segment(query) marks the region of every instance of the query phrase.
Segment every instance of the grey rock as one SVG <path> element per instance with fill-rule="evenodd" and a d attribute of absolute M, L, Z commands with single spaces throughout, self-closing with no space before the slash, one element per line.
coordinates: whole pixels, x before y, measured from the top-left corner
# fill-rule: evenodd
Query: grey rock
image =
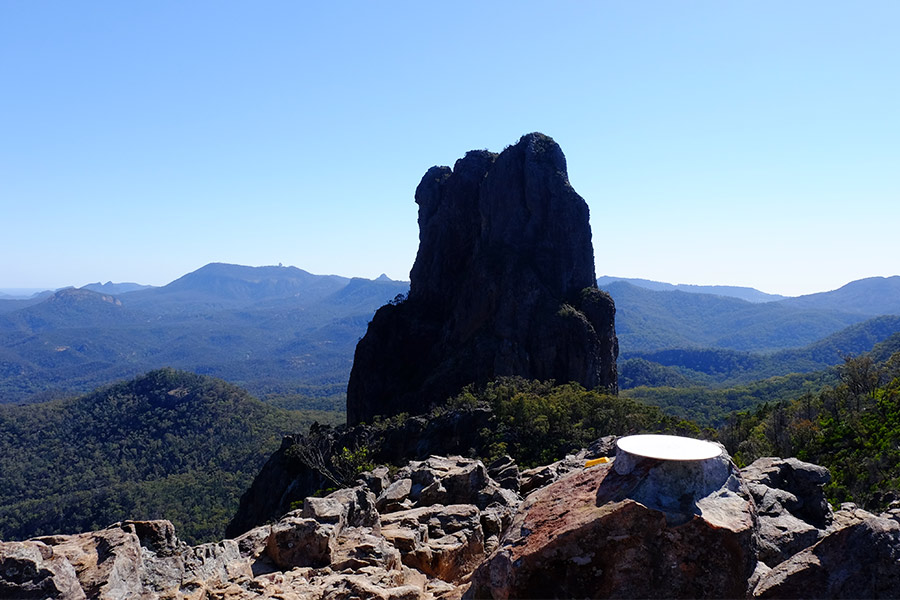
<path fill-rule="evenodd" d="M 0 541 L 0 598 L 21 599 L 43 599 L 80 600 L 86 597 L 77 578 L 75 570 L 65 557 L 55 553 L 52 547 L 38 541 L 6 542 Z"/>
<path fill-rule="evenodd" d="M 389 485 L 378 498 L 376 502 L 376 507 L 381 513 L 392 512 L 409 508 L 409 506 L 403 504 L 409 497 L 412 491 L 413 482 L 411 478 L 407 477 L 402 477 Z"/>
<path fill-rule="evenodd" d="M 529 494 L 535 490 L 551 484 L 565 476 L 580 471 L 584 466 L 587 452 L 583 450 L 573 455 L 568 455 L 563 459 L 550 464 L 523 471 L 520 475 L 520 487 L 519 492 L 524 496 Z"/>
<path fill-rule="evenodd" d="M 832 512 L 824 494 L 824 484 L 830 480 L 830 474 L 825 468 L 792 458 L 786 459 L 768 457 L 759 459 L 740 471 L 756 504 L 759 522 L 758 532 L 759 558 L 769 566 L 774 567 L 802 550 L 811 546 L 823 537 L 832 518 Z"/>
<path fill-rule="evenodd" d="M 839 519 L 839 525 L 814 545 L 798 553 L 775 567 L 761 578 L 754 591 L 754 597 L 763 598 L 900 598 L 900 523 L 859 511 L 847 519 Z"/>
<path fill-rule="evenodd" d="M 358 478 L 363 484 L 371 490 L 373 494 L 377 497 L 390 485 L 389 471 L 388 467 L 380 466 L 372 470 L 361 473 Z"/>
<path fill-rule="evenodd" d="M 508 455 L 504 455 L 487 466 L 488 474 L 500 487 L 511 490 L 515 492 L 519 492 L 519 469 L 514 460 Z"/>
<path fill-rule="evenodd" d="M 778 504 L 798 518 L 807 522 L 820 529 L 827 527 L 831 517 L 831 509 L 824 495 L 823 486 L 830 481 L 830 474 L 826 468 L 792 458 L 784 459 L 768 457 L 759 459 L 740 471 L 750 488 L 755 500 L 765 513 L 778 514 Z M 767 498 L 765 488 L 777 491 Z M 763 486 L 758 488 L 755 484 Z"/>
<path fill-rule="evenodd" d="M 273 562 L 280 567 L 289 569 L 296 567 L 323 567 L 330 564 L 332 556 L 333 548 L 336 542 L 335 527 L 331 525 L 324 525 L 310 518 L 287 517 L 271 527 L 271 532 L 267 541 L 266 553 Z"/>

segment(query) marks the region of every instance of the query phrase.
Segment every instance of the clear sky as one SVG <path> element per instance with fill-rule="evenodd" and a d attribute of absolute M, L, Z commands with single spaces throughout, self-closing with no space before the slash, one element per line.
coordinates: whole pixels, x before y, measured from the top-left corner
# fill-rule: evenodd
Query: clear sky
<path fill-rule="evenodd" d="M 829 290 L 861 277 L 900 274 L 900 2 L 763 1 L 375 2 L 84 1 L 0 0 L 0 288 L 55 287 L 110 280 L 162 285 L 209 262 L 292 265 L 320 274 L 407 279 L 418 246 L 414 188 L 430 165 L 451 164 L 469 149 L 501 150 L 527 132 L 540 131 L 554 137 L 568 158 L 570 182 L 590 205 L 597 273 L 678 283 L 744 285 L 787 296 Z"/>

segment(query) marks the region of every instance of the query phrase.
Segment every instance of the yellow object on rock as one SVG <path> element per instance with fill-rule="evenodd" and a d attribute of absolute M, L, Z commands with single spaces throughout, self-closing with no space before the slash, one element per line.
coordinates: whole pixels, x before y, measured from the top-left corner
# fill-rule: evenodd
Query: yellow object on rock
<path fill-rule="evenodd" d="M 610 459 L 607 457 L 602 457 L 600 458 L 592 459 L 585 462 L 585 468 L 593 467 L 598 464 L 602 464 L 610 462 Z"/>

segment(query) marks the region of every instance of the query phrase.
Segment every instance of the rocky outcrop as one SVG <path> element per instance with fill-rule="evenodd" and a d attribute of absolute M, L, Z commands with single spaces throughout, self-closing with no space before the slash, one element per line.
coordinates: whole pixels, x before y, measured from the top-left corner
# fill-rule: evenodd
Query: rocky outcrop
<path fill-rule="evenodd" d="M 533 132 L 499 154 L 474 150 L 450 167 L 434 167 L 425 174 L 415 193 L 419 207 L 420 247 L 410 275 L 410 291 L 407 300 L 385 306 L 378 310 L 357 348 L 348 386 L 348 423 L 370 422 L 375 415 L 418 414 L 458 393 L 468 383 L 482 384 L 498 376 L 515 375 L 538 380 L 575 381 L 589 388 L 617 389 L 616 362 L 617 348 L 612 298 L 597 289 L 588 207 L 568 182 L 565 158 L 558 145 L 547 136 Z"/>
<path fill-rule="evenodd" d="M 850 509 L 835 513 L 835 526 L 829 529 L 818 542 L 783 561 L 765 574 L 755 588 L 754 597 L 762 598 L 900 598 L 900 525 L 894 520 L 880 517 L 858 509 Z"/>
<path fill-rule="evenodd" d="M 476 571 L 469 594 L 470 598 L 657 597 L 743 597 L 756 562 L 754 550 L 754 506 L 736 468 L 727 457 L 706 461 L 703 468 L 696 464 L 644 459 L 624 474 L 617 472 L 612 462 L 574 471 L 553 483 L 530 494 L 517 513 L 497 552 Z"/>
<path fill-rule="evenodd" d="M 275 520 L 318 490 L 335 486 L 319 473 L 296 458 L 297 446 L 309 443 L 309 438 L 321 438 L 321 445 L 329 449 L 356 448 L 365 447 L 369 453 L 369 459 L 377 464 L 404 464 L 411 460 L 421 460 L 435 454 L 476 453 L 483 451 L 484 441 L 479 433 L 490 427 L 491 410 L 487 408 L 470 407 L 444 411 L 427 416 L 414 416 L 390 427 L 375 427 L 367 424 L 341 430 L 314 426 L 307 436 L 285 436 L 279 450 L 269 458 L 241 499 L 238 510 L 226 530 L 226 536 L 236 537 L 263 523 Z M 371 486 L 388 485 L 383 475 L 369 474 Z M 377 496 L 382 491 L 372 487 Z"/>
<path fill-rule="evenodd" d="M 356 484 L 323 497 L 306 498 L 302 507 L 231 540 L 191 547 L 179 542 L 169 521 L 124 522 L 99 531 L 0 544 L 0 598 L 111 598 L 248 600 L 262 598 L 317 600 L 348 598 L 419 600 L 474 598 L 663 597 L 855 598 L 900 597 L 900 526 L 891 512 L 879 517 L 849 504 L 834 512 L 820 500 L 827 473 L 820 467 L 792 459 L 763 459 L 739 472 L 727 456 L 691 464 L 644 459 L 595 463 L 587 456 L 609 455 L 613 439 L 605 438 L 566 460 L 519 474 L 534 489 L 524 498 L 495 481 L 481 462 L 456 456 L 432 456 L 396 471 L 380 468 L 362 474 Z M 784 518 L 800 531 L 796 536 L 771 533 Z M 497 462 L 497 472 L 511 472 L 516 464 L 508 458 Z"/>
<path fill-rule="evenodd" d="M 0 598 L 58 598 L 62 599 L 93 598 L 113 600 L 129 598 L 204 598 L 207 591 L 229 585 L 233 581 L 251 577 L 250 563 L 241 555 L 237 542 L 231 540 L 191 547 L 177 540 L 172 524 L 167 521 L 131 521 L 113 525 L 103 530 L 73 535 L 50 536 L 22 542 L 8 542 L 0 545 Z M 8 568 L 11 558 L 28 556 L 29 563 L 19 565 L 13 574 Z"/>
<path fill-rule="evenodd" d="M 759 459 L 744 469 L 742 473 L 757 506 L 759 522 L 759 558 L 772 568 L 798 552 L 811 546 L 824 536 L 832 518 L 832 511 L 824 495 L 823 486 L 831 480 L 828 469 L 792 458 L 784 459 L 767 457 Z"/>

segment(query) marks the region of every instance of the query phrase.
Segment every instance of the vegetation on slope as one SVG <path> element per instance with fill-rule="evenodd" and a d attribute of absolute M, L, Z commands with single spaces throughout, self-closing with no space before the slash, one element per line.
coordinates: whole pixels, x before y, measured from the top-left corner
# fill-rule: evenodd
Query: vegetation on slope
<path fill-rule="evenodd" d="M 756 381 L 798 373 L 812 373 L 840 364 L 845 356 L 856 355 L 873 350 L 875 346 L 900 332 L 900 316 L 880 316 L 851 326 L 802 348 L 784 350 L 769 354 L 762 354 L 712 348 L 680 348 L 629 354 L 620 363 L 620 389 L 642 386 L 657 387 L 729 387 L 745 385 Z"/>
<path fill-rule="evenodd" d="M 289 412 L 266 405 L 222 380 L 164 368 L 80 397 L 24 406 L 0 406 L 0 539 L 22 539 L 39 535 L 85 531 L 104 527 L 119 520 L 162 518 L 172 520 L 183 539 L 193 543 L 221 538 L 227 521 L 236 510 L 238 500 L 268 456 L 278 447 L 282 435 L 306 427 L 313 419 L 335 422 L 340 414 L 316 412 Z"/>
<path fill-rule="evenodd" d="M 825 490 L 832 503 L 852 501 L 873 510 L 883 509 L 891 500 L 900 500 L 900 353 L 896 353 L 881 364 L 868 355 L 846 359 L 839 369 L 839 382 L 816 394 L 806 393 L 789 400 L 765 403 L 754 409 L 731 414 L 719 432 L 720 439 L 739 463 L 746 464 L 762 456 L 795 457 L 828 467 L 833 479 Z"/>
<path fill-rule="evenodd" d="M 701 432 L 697 425 L 686 420 L 668 415 L 659 409 L 628 398 L 614 396 L 598 390 L 587 390 L 575 383 L 556 385 L 552 382 L 531 381 L 520 378 L 501 378 L 490 383 L 481 390 L 468 388 L 450 402 L 449 406 L 479 405 L 488 407 L 492 410 L 491 427 L 481 432 L 483 443 L 481 455 L 487 462 L 504 454 L 510 454 L 520 466 L 529 467 L 550 463 L 563 458 L 568 454 L 585 447 L 598 438 L 607 435 L 624 435 L 640 433 L 666 433 L 698 436 Z"/>

